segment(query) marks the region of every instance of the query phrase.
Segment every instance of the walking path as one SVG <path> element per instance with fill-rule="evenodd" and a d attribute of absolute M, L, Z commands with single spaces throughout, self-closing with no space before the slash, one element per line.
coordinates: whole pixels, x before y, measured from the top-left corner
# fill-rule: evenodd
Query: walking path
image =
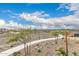
<path fill-rule="evenodd" d="M 23 49 L 24 48 L 24 44 L 22 44 L 16 47 L 11 48 L 7 50 L 0 53 L 0 56 L 8 56 L 14 53 L 15 52 L 17 52 Z M 56 38 L 50 38 L 46 39 L 43 39 L 37 40 L 27 43 L 26 44 L 26 48 L 28 44 L 28 46 L 35 44 L 46 41 L 58 39 Z M 60 37 L 57 38 L 59 39 L 64 38 L 62 37 L 64 36 L 60 36 Z"/>

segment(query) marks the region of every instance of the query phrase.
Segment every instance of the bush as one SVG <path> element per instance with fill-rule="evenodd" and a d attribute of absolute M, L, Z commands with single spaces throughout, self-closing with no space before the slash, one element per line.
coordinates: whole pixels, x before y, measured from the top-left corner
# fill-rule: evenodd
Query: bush
<path fill-rule="evenodd" d="M 20 52 L 16 52 L 12 54 L 15 56 L 20 56 Z"/>
<path fill-rule="evenodd" d="M 64 49 L 62 48 L 60 48 L 55 51 L 58 51 L 58 55 L 61 55 L 66 56 L 66 53 Z"/>
<path fill-rule="evenodd" d="M 38 53 L 42 52 L 41 49 L 38 49 Z"/>
<path fill-rule="evenodd" d="M 78 55 L 77 52 L 73 52 L 73 55 L 76 56 Z"/>

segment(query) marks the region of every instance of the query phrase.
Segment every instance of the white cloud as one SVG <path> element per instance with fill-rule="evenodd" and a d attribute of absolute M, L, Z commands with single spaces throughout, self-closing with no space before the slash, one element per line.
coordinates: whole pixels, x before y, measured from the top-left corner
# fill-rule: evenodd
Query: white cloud
<path fill-rule="evenodd" d="M 0 28 L 7 28 L 11 29 L 12 28 L 16 29 L 19 28 L 27 28 L 25 27 L 23 26 L 25 25 L 19 24 L 18 23 L 13 21 L 14 20 L 9 20 L 11 21 L 7 22 L 3 19 L 0 19 Z"/>
<path fill-rule="evenodd" d="M 9 22 L 5 24 L 5 26 L 16 29 L 23 28 L 27 28 L 27 26 L 25 26 L 16 22 L 15 22 L 12 20 L 9 21 Z"/>
<path fill-rule="evenodd" d="M 69 4 L 65 3 L 61 3 L 63 4 L 60 4 L 58 8 L 56 10 L 62 9 L 67 8 L 65 7 Z"/>
<path fill-rule="evenodd" d="M 17 24 L 19 23 L 13 21 L 9 21 L 9 23 L 6 23 L 6 26 L 11 26 L 12 28 L 12 26 L 24 28 L 30 28 L 30 26 L 33 28 L 31 29 L 38 28 L 36 29 L 41 28 L 36 25 L 40 25 L 42 26 L 42 29 L 46 29 L 50 27 L 54 28 L 58 28 L 56 27 L 61 28 L 68 28 L 72 29 L 76 28 L 74 29 L 78 28 L 79 30 L 79 10 L 78 12 L 79 8 L 78 4 L 63 4 L 58 7 L 60 8 L 57 8 L 57 10 L 65 8 L 69 10 L 70 11 L 74 11 L 74 13 L 75 14 L 66 16 L 55 18 L 50 17 L 52 18 L 46 18 L 44 17 L 48 17 L 51 15 L 44 13 L 46 12 L 40 11 L 42 12 L 38 11 L 37 11 L 33 13 L 28 13 L 22 12 L 24 13 L 19 14 L 19 17 L 27 21 L 32 21 L 35 25 L 25 25 L 25 26 L 21 24 Z M 3 21 L 0 21 L 0 25 L 2 22 L 2 25 L 5 24 L 5 21 L 1 20 Z M 10 12 L 10 11 L 9 10 L 9 12 Z"/>
<path fill-rule="evenodd" d="M 24 19 L 28 21 L 33 21 L 31 22 L 38 24 L 36 23 L 44 25 L 44 24 L 50 24 L 48 25 L 54 24 L 49 21 L 47 21 L 49 20 L 44 18 L 44 17 L 48 17 L 50 15 L 43 13 L 45 12 L 35 12 L 30 14 L 28 13 L 21 13 L 19 16 Z M 49 22 L 50 23 L 48 23 L 48 22 Z"/>
<path fill-rule="evenodd" d="M 77 16 L 76 14 L 72 15 L 65 16 L 57 18 L 51 18 L 45 19 L 44 17 L 40 17 L 41 15 L 38 17 L 35 13 L 34 15 L 25 13 L 21 13 L 23 14 L 20 14 L 20 17 L 24 18 L 25 20 L 29 20 L 36 24 L 40 24 L 43 28 L 49 28 L 47 27 L 58 28 L 56 27 L 60 28 L 58 27 L 63 28 L 72 28 L 70 29 L 75 28 L 77 28 L 75 27 L 79 28 L 78 24 L 79 26 L 79 18 L 78 17 L 79 13 Z"/>
<path fill-rule="evenodd" d="M 41 17 L 48 17 L 49 15 L 47 13 L 46 15 L 44 11 L 38 11 L 40 12 L 37 11 L 31 14 L 32 16 Z"/>
<path fill-rule="evenodd" d="M 54 28 L 55 26 L 58 27 L 56 26 L 66 28 L 71 28 L 75 29 L 78 28 L 79 30 L 79 4 L 77 3 L 63 3 L 65 4 L 60 4 L 60 6 L 55 10 L 62 10 L 67 9 L 71 12 L 72 10 L 74 12 L 73 15 L 70 15 L 57 18 L 55 18 L 59 20 L 55 20 L 54 23 Z M 52 17 L 52 19 L 53 19 L 53 18 Z"/>
<path fill-rule="evenodd" d="M 5 21 L 2 19 L 0 19 L 0 26 L 5 25 Z"/>
<path fill-rule="evenodd" d="M 78 30 L 79 26 L 79 19 L 75 14 L 73 15 L 65 16 L 57 18 L 48 18 L 48 19 L 37 17 L 33 19 L 33 17 L 32 19 L 30 15 L 30 20 L 34 22 L 36 24 L 40 24 L 42 26 L 40 27 L 39 27 L 36 25 L 23 25 L 13 21 L 14 20 L 9 21 L 8 23 L 6 22 L 2 19 L 0 21 L 0 25 L 3 26 L 3 25 L 11 28 L 16 28 L 14 29 L 19 28 L 30 28 L 30 26 L 32 27 L 32 29 L 36 28 L 37 29 L 41 29 L 39 28 L 46 29 L 50 27 L 52 27 L 53 29 L 58 27 L 59 28 L 67 28 L 74 29 L 75 28 L 76 29 L 77 28 Z M 27 17 L 24 19 L 27 20 Z M 50 25 L 51 25 L 52 26 L 50 26 Z"/>
<path fill-rule="evenodd" d="M 79 10 L 79 4 L 77 3 L 72 3 L 74 4 L 69 4 L 68 7 L 69 11 L 75 11 Z"/>
<path fill-rule="evenodd" d="M 0 19 L 0 28 L 4 28 L 11 29 L 30 29 L 31 26 L 31 29 L 35 29 L 36 28 L 37 30 L 38 26 L 33 25 L 29 25 L 25 24 L 27 25 L 20 24 L 16 22 L 15 22 L 12 20 L 11 20 L 7 22 L 3 19 Z"/>
<path fill-rule="evenodd" d="M 57 9 L 57 10 L 62 9 L 68 9 L 70 11 L 78 11 L 79 9 L 79 3 L 63 3 L 65 4 L 60 4 L 58 8 Z"/>

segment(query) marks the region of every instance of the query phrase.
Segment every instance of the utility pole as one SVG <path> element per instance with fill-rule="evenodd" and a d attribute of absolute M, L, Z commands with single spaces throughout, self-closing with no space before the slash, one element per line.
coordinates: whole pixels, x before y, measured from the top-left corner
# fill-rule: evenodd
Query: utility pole
<path fill-rule="evenodd" d="M 69 32 L 65 31 L 65 39 L 66 51 L 66 56 L 68 56 L 68 40 L 67 35 L 68 37 L 68 33 Z"/>

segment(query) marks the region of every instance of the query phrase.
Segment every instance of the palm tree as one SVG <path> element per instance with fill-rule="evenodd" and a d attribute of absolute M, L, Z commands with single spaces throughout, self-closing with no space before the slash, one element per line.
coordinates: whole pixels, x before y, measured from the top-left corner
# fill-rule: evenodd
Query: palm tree
<path fill-rule="evenodd" d="M 30 40 L 27 40 L 30 35 L 29 34 L 33 31 L 29 30 L 25 30 L 23 29 L 18 32 L 20 33 L 16 35 L 11 38 L 8 38 L 10 39 L 6 42 L 9 43 L 18 42 L 18 41 L 23 43 L 24 44 L 24 48 L 25 56 L 28 55 L 28 44 L 27 47 L 27 52 L 26 49 L 26 43 Z"/>

